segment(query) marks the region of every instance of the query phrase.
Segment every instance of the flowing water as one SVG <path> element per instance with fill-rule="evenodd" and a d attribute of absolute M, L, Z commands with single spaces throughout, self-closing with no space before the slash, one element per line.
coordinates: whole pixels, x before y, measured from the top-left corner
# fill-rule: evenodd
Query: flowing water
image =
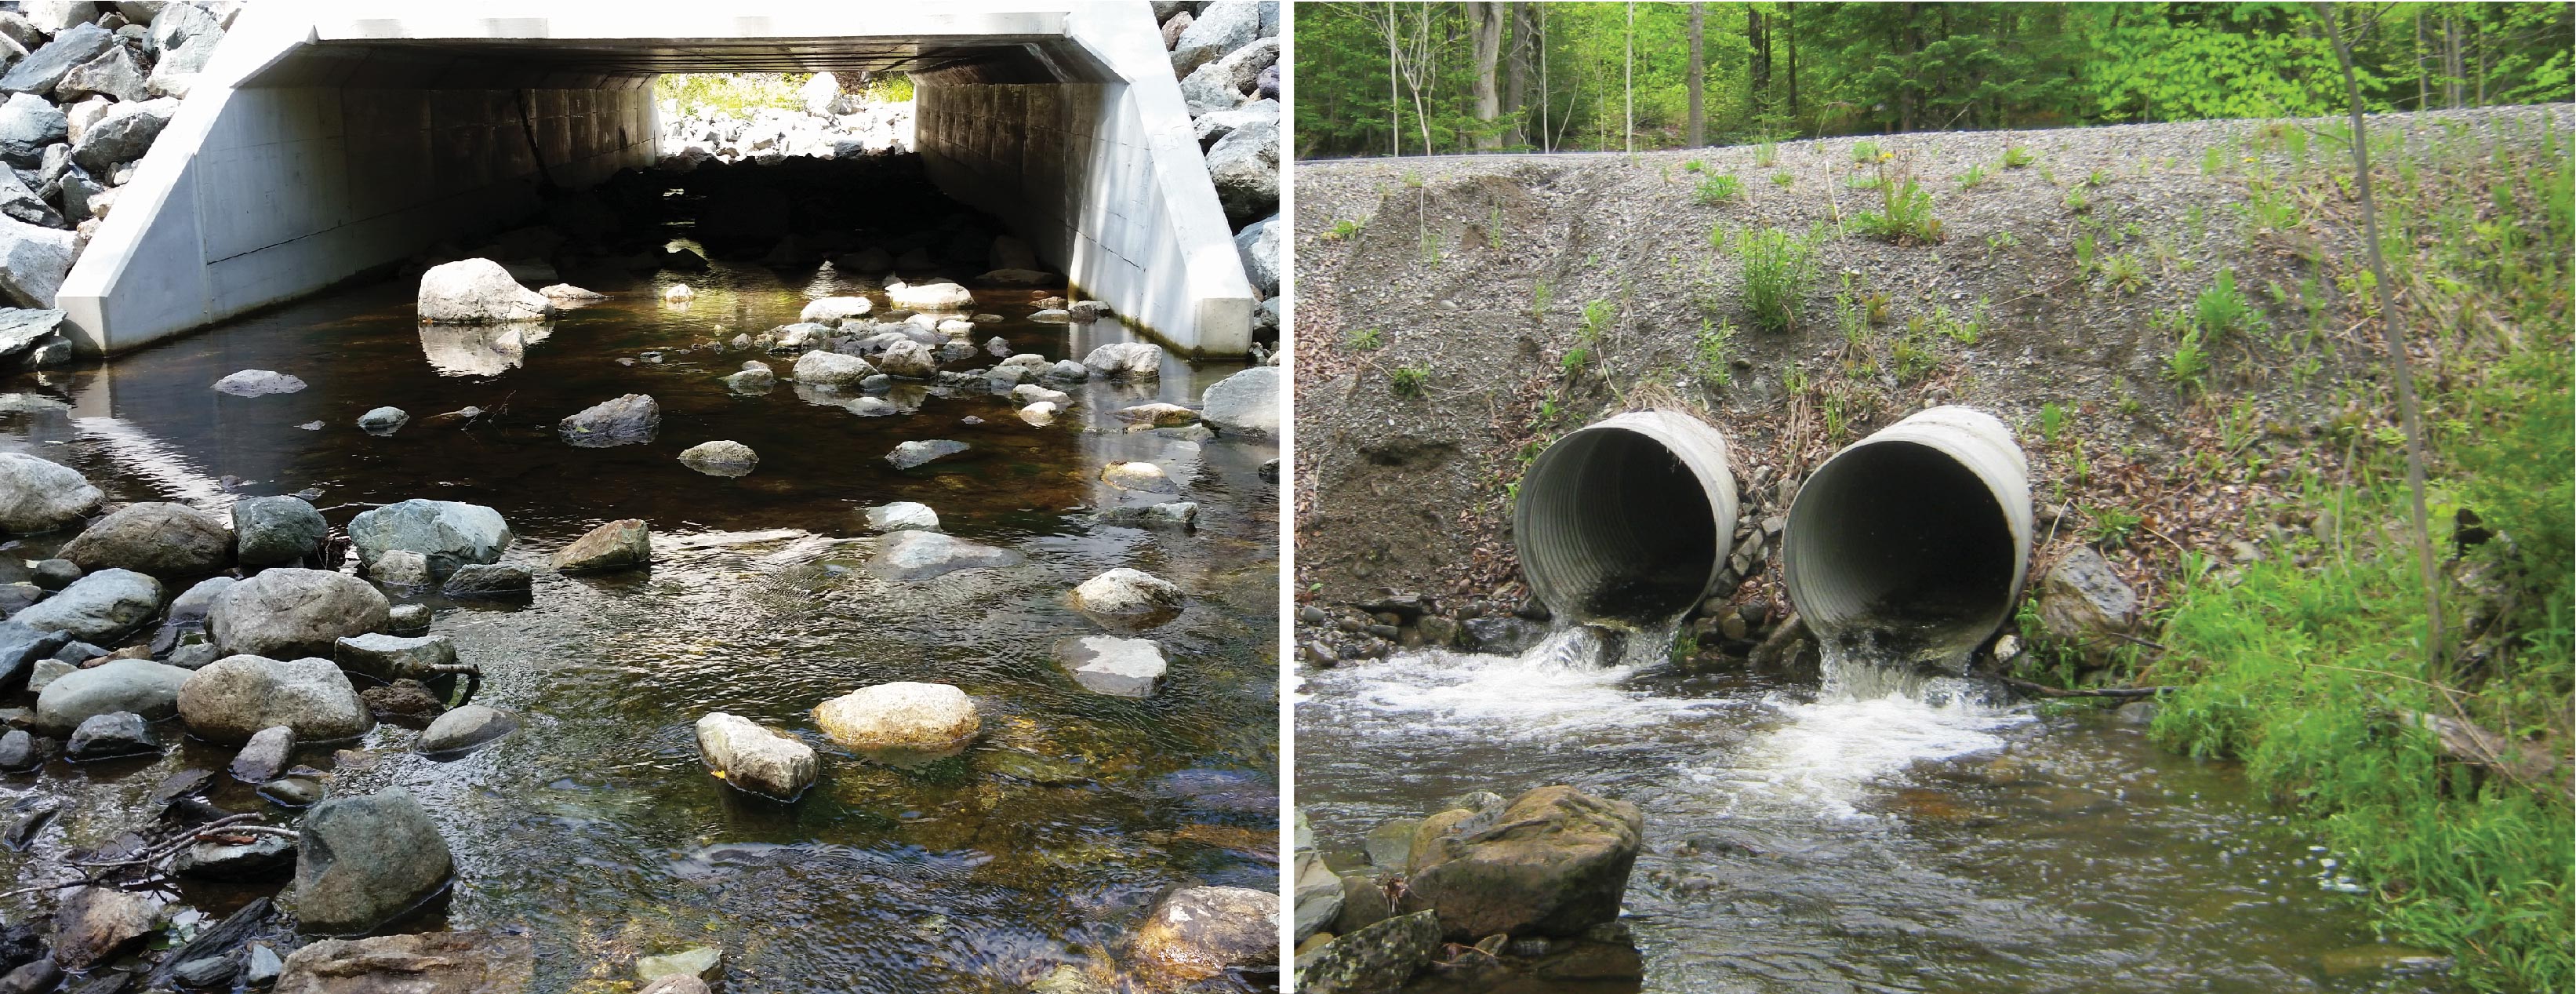
<path fill-rule="evenodd" d="M 422 799 L 456 855 L 459 879 L 444 902 L 407 927 L 524 929 L 538 944 L 538 991 L 626 973 L 633 956 L 720 945 L 730 990 L 1017 991 L 1063 964 L 1103 968 L 1160 889 L 1184 883 L 1276 888 L 1275 487 L 1259 477 L 1274 445 L 1125 432 L 1109 411 L 1149 400 L 1188 402 L 1239 365 L 1166 361 L 1159 385 L 1082 384 L 1071 413 L 1045 429 L 1023 425 L 1004 398 L 913 391 L 906 415 L 865 418 L 785 382 L 765 396 L 732 396 L 716 378 L 759 354 L 710 344 L 792 321 L 808 297 L 874 290 L 866 283 L 723 263 L 685 277 L 566 273 L 612 298 L 534 330 L 417 329 L 408 279 L 335 292 L 93 366 L 17 379 L 21 413 L 0 414 L 0 444 L 75 465 L 119 501 L 173 499 L 218 512 L 236 497 L 314 489 L 335 526 L 369 505 L 417 497 L 486 503 L 505 514 L 518 539 L 503 558 L 538 573 L 534 603 L 519 608 L 419 598 L 487 679 L 477 701 L 519 712 L 523 729 L 461 760 L 437 763 L 406 751 L 413 732 L 382 725 L 363 742 L 379 765 L 335 770 L 335 791 L 405 787 Z M 1167 690 L 1144 701 L 1086 693 L 1052 661 L 1057 639 L 1101 631 L 1062 604 L 1067 589 L 1118 565 L 1149 570 L 1191 593 L 1186 612 L 1153 632 L 1172 663 Z M 858 687 L 897 679 L 955 683 L 980 700 L 987 734 L 964 759 L 904 772 L 863 763 L 814 732 L 810 708 Z M 175 770 L 222 769 L 229 752 L 194 741 L 164 757 L 0 776 L 0 802 L 59 794 L 67 808 L 26 853 L 0 850 L 0 868 L 23 880 L 149 821 L 148 789 Z M 734 794 L 700 766 L 691 724 L 719 709 L 785 729 L 822 750 L 822 782 L 792 806 Z M 932 505 L 950 534 L 1027 553 L 1027 565 L 890 584 L 856 568 L 876 546 L 861 509 L 899 499 Z M 1108 459 L 1158 460 L 1201 506 L 1195 533 L 1094 524 L 1085 510 L 1119 498 L 1096 479 Z M 545 554 L 607 519 L 649 521 L 658 551 L 650 570 L 566 579 L 542 568 Z M 978 294 L 978 309 L 1005 317 L 976 331 L 1054 360 L 1130 336 L 1117 323 L 1034 324 L 1034 293 Z M 656 440 L 612 449 L 569 448 L 554 434 L 557 419 L 629 391 L 652 394 L 663 410 Z M 758 471 L 735 480 L 693 473 L 675 455 L 711 438 L 742 441 L 760 454 Z M 241 368 L 282 370 L 311 385 L 292 395 L 240 398 L 213 393 L 212 381 Z M 900 441 L 932 438 L 968 441 L 968 455 L 901 472 L 882 458 Z M 265 889 L 186 887 L 191 906 L 218 916 Z M 0 583 L 49 552 L 57 537 L 0 545 Z M 392 438 L 354 429 L 359 413 L 389 403 L 415 419 Z M 684 279 L 698 294 L 686 308 L 660 303 L 660 286 Z M 236 785 L 214 799 L 239 811 L 264 804 Z M 10 921 L 37 909 L 24 897 L 0 903 Z M 333 770 L 331 748 L 296 757 Z M 474 405 L 481 418 L 432 419 Z"/>
<path fill-rule="evenodd" d="M 1306 672 L 1298 698 L 1298 800 L 1331 863 L 1346 870 L 1366 862 L 1362 838 L 1385 820 L 1421 816 L 1469 790 L 1516 793 L 1556 782 L 1637 804 L 1645 813 L 1646 839 L 1624 908 L 1645 962 L 1644 990 L 1677 992 L 2409 991 L 2441 988 L 2439 978 L 2389 967 L 2409 951 L 2376 943 L 2354 887 L 2249 789 L 2237 769 L 2164 753 L 2108 714 L 1994 705 L 1959 679 L 1884 680 L 1855 660 L 1829 660 L 1823 687 L 1740 674 L 1683 674 L 1659 663 L 1651 635 L 1627 643 L 1563 630 L 1517 658 L 1431 651 Z M 1530 994 L 1636 990 L 1629 984 L 1550 985 L 1522 979 L 1509 989 Z"/>

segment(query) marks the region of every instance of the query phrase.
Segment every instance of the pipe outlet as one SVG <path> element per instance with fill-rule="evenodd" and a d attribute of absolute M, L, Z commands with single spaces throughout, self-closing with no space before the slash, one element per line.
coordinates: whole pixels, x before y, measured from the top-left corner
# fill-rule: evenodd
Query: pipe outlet
<path fill-rule="evenodd" d="M 1514 511 L 1514 540 L 1531 590 L 1558 618 L 1633 627 L 1667 624 L 1704 598 L 1728 560 L 1737 514 L 1736 489 L 1728 467 L 1726 442 L 1713 428 L 1691 416 L 1673 411 L 1623 413 L 1568 434 L 1542 452 L 1521 480 Z"/>
<path fill-rule="evenodd" d="M 2031 540 L 2031 513 L 2027 461 L 2006 426 L 1994 416 L 1963 406 L 1943 406 L 1916 413 L 1838 452 L 1809 475 L 1791 504 L 1783 537 L 1786 592 L 1802 618 L 1824 643 L 1850 646 L 1866 638 L 1875 656 L 1961 673 L 1975 649 L 2011 616 L 2024 585 Z"/>

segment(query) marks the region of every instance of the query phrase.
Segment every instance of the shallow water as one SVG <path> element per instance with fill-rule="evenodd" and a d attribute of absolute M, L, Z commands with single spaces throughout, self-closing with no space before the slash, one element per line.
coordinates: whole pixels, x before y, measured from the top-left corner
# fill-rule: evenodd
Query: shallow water
<path fill-rule="evenodd" d="M 1560 782 L 1640 806 L 1647 836 L 1624 906 L 1646 964 L 1645 990 L 1678 992 L 2405 991 L 2442 988 L 2439 979 L 2371 967 L 2396 949 L 2375 943 L 2361 899 L 2248 788 L 2238 769 L 2167 754 L 2106 713 L 1976 705 L 1974 694 L 1819 695 L 1817 687 L 1737 674 L 1690 676 L 1629 654 L 1606 667 L 1554 643 L 1520 657 L 1420 652 L 1305 674 L 1298 695 L 1298 800 L 1336 867 L 1364 865 L 1363 836 L 1388 818 L 1419 817 L 1449 798 L 1478 789 L 1505 795 Z M 1633 987 L 1523 983 L 1513 991 L 1604 991 Z"/>
<path fill-rule="evenodd" d="M 456 855 L 459 883 L 413 927 L 524 928 L 538 943 L 538 991 L 562 991 L 588 977 L 628 978 L 631 957 L 720 944 L 731 990 L 1014 991 L 1056 967 L 1104 960 L 1161 888 L 1193 882 L 1276 888 L 1275 487 L 1257 476 L 1275 446 L 1124 433 L 1109 411 L 1151 399 L 1186 402 L 1240 365 L 1167 360 L 1159 386 L 1078 385 L 1074 410 L 1046 429 L 1022 425 L 1005 398 L 932 395 L 906 415 L 864 419 L 784 383 L 766 396 L 732 396 L 716 378 L 757 357 L 786 374 L 792 359 L 707 345 L 795 320 L 805 300 L 869 285 L 721 262 L 708 274 L 564 274 L 613 298 L 568 313 L 539 334 L 414 327 L 410 279 L 338 291 L 91 367 L 20 378 L 5 389 L 60 398 L 68 409 L 0 416 L 0 444 L 75 465 L 118 500 L 175 499 L 218 512 L 234 498 L 314 488 L 335 526 L 372 504 L 422 497 L 491 504 L 518 535 L 504 559 L 538 573 L 534 604 L 518 608 L 417 597 L 487 679 L 477 701 L 520 712 L 522 730 L 458 762 L 433 762 L 406 751 L 413 732 L 382 725 L 365 740 L 382 765 L 338 775 L 337 791 L 403 786 L 422 798 Z M 1116 565 L 1147 569 L 1191 593 L 1188 610 L 1152 633 L 1173 663 L 1166 692 L 1143 701 L 1086 693 L 1051 660 L 1056 639 L 1101 631 L 1061 603 L 1073 584 Z M 810 708 L 858 687 L 896 679 L 953 682 L 979 698 L 987 734 L 965 759 L 905 773 L 862 763 L 814 731 Z M 0 851 L 0 867 L 25 880 L 74 847 L 99 846 L 150 817 L 142 796 L 168 772 L 221 767 L 229 752 L 194 742 L 167 757 L 0 777 L 0 803 L 42 791 L 71 801 L 29 854 Z M 718 709 L 795 733 L 823 753 L 823 781 L 793 806 L 732 793 L 699 764 L 691 723 Z M 894 585 L 855 569 L 875 547 L 861 509 L 899 499 L 932 505 L 950 534 L 1027 553 L 1028 564 Z M 1118 498 L 1096 479 L 1109 458 L 1158 460 L 1201 506 L 1195 533 L 1096 525 L 1082 509 Z M 544 570 L 545 555 L 606 519 L 648 520 L 658 548 L 651 570 L 571 579 Z M 1056 359 L 1131 336 L 1120 325 L 1029 323 L 1034 293 L 978 294 L 978 309 L 1006 317 L 975 332 Z M 651 393 L 663 410 L 656 440 L 587 450 L 557 440 L 556 420 L 626 392 Z M 740 440 L 760 454 L 757 472 L 735 480 L 693 473 L 674 457 L 709 439 Z M 245 367 L 290 372 L 311 385 L 298 394 L 239 399 L 208 389 L 216 378 Z M 882 459 L 900 441 L 930 437 L 968 441 L 971 453 L 906 472 Z M 352 426 L 360 412 L 390 403 L 414 417 L 396 436 L 373 438 Z M 60 539 L 1 545 L 0 582 Z M 255 891 L 190 887 L 194 906 L 220 915 Z M 661 304 L 658 289 L 678 281 L 698 291 L 688 307 Z M 234 786 L 216 800 L 241 811 L 263 804 Z M 306 748 L 297 759 L 330 769 L 330 748 Z M 490 412 L 475 420 L 430 418 L 471 405 Z M 0 901 L 13 920 L 32 905 Z"/>

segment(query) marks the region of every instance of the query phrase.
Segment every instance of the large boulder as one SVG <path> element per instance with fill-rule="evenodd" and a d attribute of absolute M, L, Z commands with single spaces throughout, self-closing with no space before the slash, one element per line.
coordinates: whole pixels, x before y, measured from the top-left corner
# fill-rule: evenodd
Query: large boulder
<path fill-rule="evenodd" d="M 1208 388 L 1203 395 L 1200 419 L 1224 433 L 1264 437 L 1278 434 L 1281 422 L 1280 390 L 1283 374 L 1278 366 L 1260 366 L 1247 369 L 1229 376 Z"/>
<path fill-rule="evenodd" d="M 1174 584 L 1134 568 L 1118 567 L 1103 572 L 1076 586 L 1069 598 L 1070 606 L 1084 615 L 1111 627 L 1132 630 L 1154 627 L 1176 617 L 1186 602 L 1185 594 Z"/>
<path fill-rule="evenodd" d="M 603 524 L 557 550 L 549 559 L 558 572 L 571 573 L 610 571 L 644 565 L 651 560 L 652 550 L 649 525 L 641 519 L 624 519 Z"/>
<path fill-rule="evenodd" d="M 716 776 L 734 787 L 790 802 L 796 799 L 816 781 L 820 765 L 812 747 L 793 737 L 729 713 L 715 712 L 702 717 L 694 727 L 701 758 Z"/>
<path fill-rule="evenodd" d="M 12 218 L 0 217 L 0 299 L 26 308 L 52 308 L 63 279 L 68 275 L 78 250 L 78 237 L 74 232 L 28 224 Z"/>
<path fill-rule="evenodd" d="M 176 112 L 180 101 L 169 98 L 111 104 L 104 116 L 86 128 L 72 146 L 72 161 L 93 176 L 108 177 L 117 166 L 142 157 Z"/>
<path fill-rule="evenodd" d="M 127 505 L 95 522 L 62 548 L 59 555 L 89 572 L 119 567 L 162 577 L 194 577 L 227 568 L 233 562 L 234 535 L 221 518 L 182 504 L 167 502 L 142 502 Z"/>
<path fill-rule="evenodd" d="M 1170 58 L 1176 78 L 1184 78 L 1201 66 L 1248 45 L 1261 36 L 1262 16 L 1259 0 L 1217 0 L 1204 5 L 1171 45 Z"/>
<path fill-rule="evenodd" d="M 939 361 L 928 346 L 908 338 L 889 343 L 876 362 L 879 371 L 891 376 L 915 379 L 931 379 L 938 375 Z"/>
<path fill-rule="evenodd" d="M 1129 952 L 1136 972 L 1158 987 L 1178 987 L 1223 975 L 1230 969 L 1263 970 L 1278 965 L 1280 900 L 1276 892 L 1236 887 L 1202 886 L 1177 889 L 1154 907 L 1134 938 Z"/>
<path fill-rule="evenodd" d="M 2037 606 L 2042 625 L 2048 635 L 2077 648 L 2095 662 L 2105 661 L 2121 641 L 2118 636 L 2134 634 L 2141 620 L 2141 606 L 2135 591 L 2121 579 L 2104 557 L 2090 547 L 2078 547 L 2055 563 L 2041 580 Z"/>
<path fill-rule="evenodd" d="M 1164 354 L 1159 345 L 1141 342 L 1107 343 L 1097 347 L 1081 361 L 1090 374 L 1111 378 L 1143 379 L 1158 378 Z"/>
<path fill-rule="evenodd" d="M 495 563 L 514 538 L 503 516 L 491 507 L 451 501 L 411 499 L 363 512 L 352 519 L 347 530 L 353 546 L 364 565 L 372 569 L 377 559 L 390 549 L 419 553 L 429 561 L 434 578 L 443 578 L 462 565 Z"/>
<path fill-rule="evenodd" d="M 966 288 L 952 281 L 936 280 L 918 284 L 910 284 L 899 281 L 887 284 L 886 290 L 893 307 L 926 312 L 960 311 L 971 307 L 974 302 L 972 295 Z"/>
<path fill-rule="evenodd" d="M 856 388 L 864 379 L 877 374 L 876 368 L 862 358 L 828 351 L 810 351 L 799 357 L 793 368 L 793 375 L 797 382 L 813 386 L 839 388 Z"/>
<path fill-rule="evenodd" d="M 35 456 L 12 452 L 0 454 L 0 533 L 27 534 L 59 530 L 81 521 L 104 501 L 104 494 L 76 470 Z"/>
<path fill-rule="evenodd" d="M 176 714 L 181 690 L 193 671 L 140 659 L 119 659 L 92 668 L 77 670 L 53 680 L 39 695 L 33 721 L 37 729 L 51 735 L 67 735 L 90 717 L 127 711 L 149 720 L 163 720 Z"/>
<path fill-rule="evenodd" d="M 297 915 L 303 931 L 334 936 L 368 932 L 414 907 L 446 885 L 453 868 L 451 853 L 423 808 L 406 790 L 390 789 L 374 795 L 332 798 L 318 803 L 304 816 L 298 848 L 295 890 Z M 330 987 L 335 993 L 355 988 Z"/>
<path fill-rule="evenodd" d="M 151 619 L 161 609 L 162 585 L 149 575 L 115 567 L 89 573 L 56 594 L 13 615 L 10 620 L 41 631 L 65 631 L 74 639 L 95 644 L 113 644 Z"/>
<path fill-rule="evenodd" d="M 1435 959 L 1442 946 L 1442 931 L 1435 912 L 1425 911 L 1412 914 L 1387 918 L 1331 939 L 1311 962 L 1303 961 L 1297 975 L 1297 989 L 1315 994 L 1364 994 L 1398 991 L 1409 978 Z"/>
<path fill-rule="evenodd" d="M 180 715 L 193 735 L 218 744 L 242 744 L 265 728 L 282 726 L 292 730 L 297 740 L 309 743 L 349 739 L 366 733 L 373 725 L 371 714 L 345 673 L 327 658 L 281 660 L 235 654 L 198 669 L 183 685 L 178 704 Z"/>
<path fill-rule="evenodd" d="M 1257 119 L 1243 123 L 1211 146 L 1205 159 L 1230 224 L 1245 225 L 1278 212 L 1281 132 L 1275 122 Z"/>
<path fill-rule="evenodd" d="M 518 994 L 530 986 L 534 972 L 534 948 L 530 937 L 497 932 L 443 931 L 347 940 L 331 938 L 301 947 L 286 958 L 273 988 L 274 994 Z"/>
<path fill-rule="evenodd" d="M 630 393 L 595 405 L 561 420 L 558 425 L 558 433 L 566 443 L 578 447 L 607 447 L 652 441 L 659 427 L 660 413 L 658 404 L 650 395 Z"/>
<path fill-rule="evenodd" d="M 329 534 L 329 524 L 311 504 L 294 496 L 281 495 L 249 498 L 235 502 L 231 509 L 236 558 L 245 566 L 295 565 L 314 553 Z"/>
<path fill-rule="evenodd" d="M 981 731 L 981 716 L 973 700 L 953 685 L 913 682 L 894 682 L 863 688 L 815 707 L 814 715 L 820 729 L 836 743 L 877 758 L 898 761 L 937 758 L 962 752 Z"/>
<path fill-rule="evenodd" d="M 431 268 L 421 278 L 417 300 L 418 320 L 425 323 L 476 324 L 541 321 L 553 316 L 556 308 L 546 297 L 518 283 L 501 264 L 489 259 L 476 258 L 447 263 Z"/>
<path fill-rule="evenodd" d="M 35 168 L 41 163 L 45 147 L 68 140 L 69 116 L 46 99 L 31 93 L 13 93 L 0 103 L 0 162 L 27 168 Z"/>
<path fill-rule="evenodd" d="M 907 582 L 925 580 L 961 569 L 1015 566 L 1025 562 L 1025 556 L 1017 551 L 970 542 L 934 531 L 905 529 L 887 536 L 865 568 L 872 574 L 887 580 Z"/>
<path fill-rule="evenodd" d="M 219 593 L 209 614 L 209 630 L 216 644 L 227 654 L 290 659 L 331 656 L 340 638 L 382 630 L 389 620 L 390 604 L 382 592 L 364 580 L 339 573 L 297 568 L 277 568 L 264 571 Z"/>
<path fill-rule="evenodd" d="M 1521 796 L 1495 816 L 1460 809 L 1432 816 L 1417 831 L 1410 876 L 1398 907 L 1403 913 L 1436 910 L 1446 938 L 1467 942 L 1498 933 L 1521 936 L 1573 936 L 1618 917 L 1621 900 L 1642 841 L 1643 817 L 1633 803 L 1598 798 L 1561 785 L 1539 788 Z"/>
<path fill-rule="evenodd" d="M 94 24 L 83 23 L 62 31 L 49 42 L 35 49 L 0 76 L 0 92 L 40 95 L 50 93 L 73 69 L 105 52 L 117 42 L 113 33 Z"/>

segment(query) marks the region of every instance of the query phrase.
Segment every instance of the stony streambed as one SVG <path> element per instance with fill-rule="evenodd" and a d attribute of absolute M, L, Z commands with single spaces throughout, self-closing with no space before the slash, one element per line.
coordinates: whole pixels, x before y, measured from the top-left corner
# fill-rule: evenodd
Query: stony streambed
<path fill-rule="evenodd" d="M 480 680 L 472 702 L 505 712 L 516 728 L 460 754 L 421 755 L 416 728 L 386 716 L 357 740 L 298 746 L 287 759 L 323 798 L 411 796 L 454 859 L 452 884 L 380 933 L 460 932 L 505 972 L 515 943 L 533 947 L 533 991 L 640 989 L 639 959 L 712 948 L 718 989 L 937 991 L 1173 986 L 1194 971 L 1148 949 L 1199 940 L 1148 925 L 1148 907 L 1190 886 L 1276 889 L 1276 445 L 1255 433 L 1209 431 L 1182 412 L 1142 427 L 1116 412 L 1155 402 L 1190 408 L 1240 364 L 1153 360 L 1123 376 L 1047 383 L 1068 396 L 1045 425 L 977 376 L 828 391 L 795 381 L 798 352 L 728 342 L 797 322 L 811 299 L 858 295 L 887 310 L 885 282 L 811 264 L 716 263 L 702 271 L 566 268 L 561 276 L 607 296 L 536 326 L 419 327 L 410 278 L 340 291 L 114 360 L 19 378 L 0 402 L 0 446 L 75 468 L 117 504 L 170 500 L 222 518 L 243 498 L 300 493 L 339 533 L 373 507 L 418 498 L 489 506 L 512 533 L 497 564 L 526 570 L 532 589 L 497 599 L 386 585 L 391 607 L 418 606 Z M 174 801 L 292 828 L 300 811 L 226 772 L 237 752 L 165 719 L 149 729 L 167 751 L 0 775 L 0 809 L 14 834 L 0 865 L 22 883 L 71 879 L 78 864 L 172 832 Z M 271 895 L 293 912 L 292 868 L 237 882 L 144 874 L 143 934 L 90 971 L 168 969 L 168 946 L 207 934 L 285 955 L 317 938 L 282 914 L 227 933 L 214 923 Z M 813 709 L 862 687 L 906 681 L 957 686 L 979 711 L 980 731 L 961 754 L 902 765 L 879 762 L 823 733 Z M 972 312 L 992 315 L 939 364 L 952 375 L 1025 353 L 1052 364 L 1137 338 L 1116 321 L 1030 320 L 1049 291 L 976 289 Z M 772 801 L 709 775 L 695 723 L 718 710 L 779 731 L 815 752 L 820 776 L 795 802 Z M 888 567 L 885 505 L 925 504 L 945 535 L 1005 553 L 932 577 Z M 1101 692 L 1069 672 L 1067 639 L 1151 639 L 1169 668 L 1147 697 Z M 1177 612 L 1105 622 L 1072 609 L 1070 591 L 1116 569 L 1141 570 L 1178 588 Z M 552 554 L 604 523 L 628 518 L 650 526 L 650 566 L 574 575 L 553 569 Z M 603 447 L 568 444 L 561 420 L 630 393 L 653 397 L 659 421 L 643 440 Z M 39 889 L 0 899 L 9 940 L 42 948 L 60 895 Z M 28 580 L 73 534 L 18 535 L 0 547 L 0 584 Z M 750 473 L 721 476 L 682 463 L 681 452 L 720 439 L 758 453 Z M 300 391 L 236 397 L 211 386 L 243 369 L 296 377 Z M 905 469 L 887 459 L 903 442 L 963 441 L 964 451 Z M 1123 490 L 1102 478 L 1115 463 L 1152 464 L 1166 479 Z M 748 361 L 767 362 L 781 381 L 764 390 L 725 381 Z M 1218 987 L 1269 983 L 1253 956 L 1250 975 L 1205 963 Z M 389 434 L 361 430 L 360 416 L 386 406 L 409 416 Z M 223 990 L 257 977 L 258 956 L 243 951 Z M 152 624 L 99 648 L 148 647 Z M 1194 503 L 1188 526 L 1150 507 Z M 13 690 L 0 705 L 33 709 L 38 696 Z M 1229 891 L 1183 891 L 1176 900 L 1221 901 Z M 195 577 L 169 577 L 162 599 L 189 589 Z"/>

